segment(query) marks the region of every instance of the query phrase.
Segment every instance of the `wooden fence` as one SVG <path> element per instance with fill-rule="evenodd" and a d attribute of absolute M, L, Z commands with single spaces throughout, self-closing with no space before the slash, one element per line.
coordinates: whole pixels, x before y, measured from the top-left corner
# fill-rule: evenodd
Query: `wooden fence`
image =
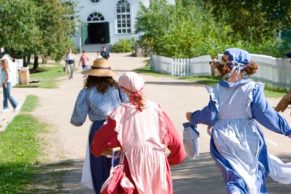
<path fill-rule="evenodd" d="M 211 75 L 211 69 L 209 65 L 209 61 L 211 61 L 211 57 L 208 55 L 198 57 L 189 59 L 179 59 L 153 55 L 151 57 L 151 67 L 153 71 L 161 73 L 169 74 L 173 76 L 183 77 L 190 76 Z M 271 86 L 289 89 L 291 89 L 291 61 L 286 58 L 275 58 L 270 56 L 262 55 L 252 54 L 252 60 L 257 62 L 259 65 L 259 70 L 252 77 L 254 80 L 259 81 Z M 223 55 L 219 55 L 218 58 L 219 58 Z"/>

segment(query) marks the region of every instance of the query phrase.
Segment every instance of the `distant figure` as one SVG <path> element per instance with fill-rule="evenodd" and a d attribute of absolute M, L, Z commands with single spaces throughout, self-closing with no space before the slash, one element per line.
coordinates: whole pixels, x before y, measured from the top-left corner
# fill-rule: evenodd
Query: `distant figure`
<path fill-rule="evenodd" d="M 75 65 L 75 57 L 73 53 L 72 54 L 72 49 L 68 49 L 68 50 L 65 57 L 66 68 L 68 75 L 69 79 L 72 79 L 73 78 L 73 74 Z"/>
<path fill-rule="evenodd" d="M 9 66 L 7 59 L 2 59 L 1 62 L 1 83 L 3 90 L 3 108 L 2 112 L 9 112 L 8 104 L 8 100 L 14 109 L 14 111 L 18 111 L 20 108 L 20 106 L 16 101 L 11 95 L 11 83 L 10 78 L 11 80 L 11 74 Z"/>
<path fill-rule="evenodd" d="M 102 58 L 101 54 L 100 56 L 100 51 L 97 51 L 96 54 L 96 60 Z"/>
<path fill-rule="evenodd" d="M 105 46 L 103 48 L 102 46 L 102 51 L 100 53 L 101 56 L 106 59 L 109 59 L 110 56 L 108 51 L 107 50 Z"/>
<path fill-rule="evenodd" d="M 83 50 L 82 53 L 81 57 L 80 55 L 79 65 L 78 65 L 79 67 L 81 63 L 82 66 L 82 70 L 86 69 L 87 67 L 88 69 L 89 63 L 89 58 L 86 52 L 86 51 Z"/>
<path fill-rule="evenodd" d="M 291 103 L 291 89 L 279 102 L 275 108 L 276 111 L 279 112 L 284 112 Z M 291 52 L 290 52 L 286 55 L 290 60 L 291 58 Z M 291 61 L 289 61 L 290 62 L 291 64 Z"/>

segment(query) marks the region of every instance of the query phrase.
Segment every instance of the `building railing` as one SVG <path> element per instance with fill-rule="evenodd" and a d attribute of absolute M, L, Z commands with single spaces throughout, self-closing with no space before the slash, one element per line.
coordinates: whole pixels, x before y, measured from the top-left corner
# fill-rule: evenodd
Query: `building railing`
<path fill-rule="evenodd" d="M 211 57 L 208 55 L 193 58 L 189 59 L 186 58 L 182 59 L 172 58 L 154 55 L 151 55 L 151 69 L 156 72 L 162 73 L 169 74 L 173 76 L 181 77 L 192 76 L 211 75 L 211 68 L 208 61 L 211 61 Z M 275 58 L 270 56 L 262 55 L 252 54 L 252 60 L 259 64 L 259 68 L 256 74 L 252 75 L 252 78 L 257 81 L 260 81 L 268 85 L 282 88 L 291 89 L 291 62 L 286 58 Z M 222 56 L 223 55 L 219 55 L 218 58 Z"/>

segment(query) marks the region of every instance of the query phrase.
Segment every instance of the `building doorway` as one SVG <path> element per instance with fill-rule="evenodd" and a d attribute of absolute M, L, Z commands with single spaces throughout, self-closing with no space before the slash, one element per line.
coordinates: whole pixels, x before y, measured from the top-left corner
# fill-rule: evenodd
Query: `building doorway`
<path fill-rule="evenodd" d="M 88 43 L 91 44 L 103 44 L 108 43 L 110 42 L 109 29 L 109 22 L 99 22 L 97 23 L 88 23 Z"/>

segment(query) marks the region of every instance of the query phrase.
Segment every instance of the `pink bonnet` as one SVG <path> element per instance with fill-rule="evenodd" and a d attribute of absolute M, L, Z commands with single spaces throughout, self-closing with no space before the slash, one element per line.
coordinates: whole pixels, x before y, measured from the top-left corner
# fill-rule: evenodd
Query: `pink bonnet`
<path fill-rule="evenodd" d="M 138 74 L 133 72 L 127 72 L 123 74 L 122 74 L 119 78 L 118 82 L 119 86 L 123 87 L 130 91 L 134 93 L 139 92 L 143 89 L 144 85 L 144 78 Z"/>

